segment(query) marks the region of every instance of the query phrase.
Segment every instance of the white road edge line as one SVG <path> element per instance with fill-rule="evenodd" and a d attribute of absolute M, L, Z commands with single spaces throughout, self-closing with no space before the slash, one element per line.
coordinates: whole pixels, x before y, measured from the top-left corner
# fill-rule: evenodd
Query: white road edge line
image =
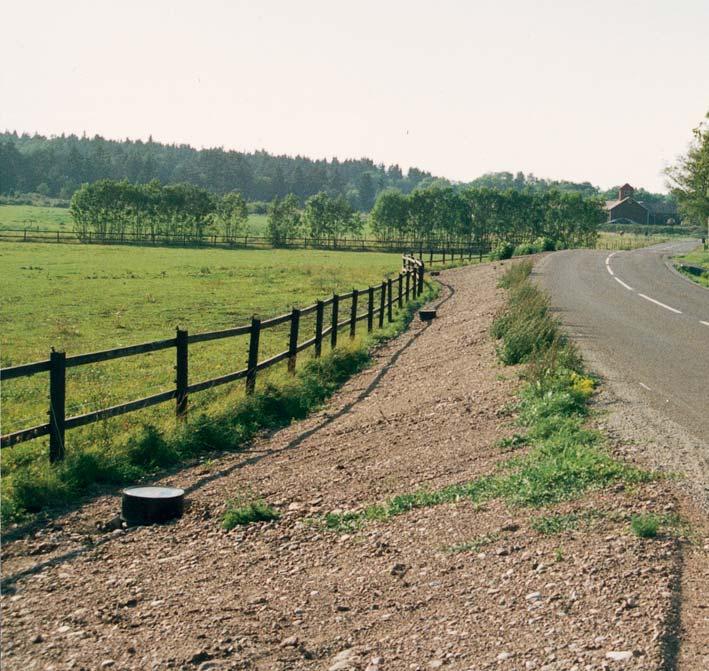
<path fill-rule="evenodd" d="M 614 279 L 620 284 L 628 290 L 633 291 L 634 291 L 634 289 L 621 280 L 619 278 L 614 276 Z"/>
<path fill-rule="evenodd" d="M 640 382 L 639 385 L 645 389 L 649 391 L 652 391 L 652 389 L 644 383 Z"/>
<path fill-rule="evenodd" d="M 605 265 L 608 272 L 612 277 L 615 277 L 615 274 L 613 270 L 610 265 L 610 260 L 616 253 L 617 252 L 612 252 L 614 253 L 609 254 L 605 260 Z"/>
<path fill-rule="evenodd" d="M 709 322 L 707 321 L 699 320 L 701 324 L 706 325 L 704 326 L 709 326 Z"/>
<path fill-rule="evenodd" d="M 672 307 L 658 301 L 641 293 L 638 293 L 638 297 L 639 296 L 649 301 L 674 313 L 678 314 L 682 314 L 682 312 Z"/>

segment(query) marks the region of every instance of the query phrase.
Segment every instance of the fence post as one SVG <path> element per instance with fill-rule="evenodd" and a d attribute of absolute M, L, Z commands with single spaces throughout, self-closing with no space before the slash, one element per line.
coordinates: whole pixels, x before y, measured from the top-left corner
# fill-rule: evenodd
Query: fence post
<path fill-rule="evenodd" d="M 255 388 L 258 360 L 261 320 L 254 316 L 252 318 L 247 368 L 246 379 L 246 390 L 247 394 L 253 394 Z"/>
<path fill-rule="evenodd" d="M 66 356 L 64 352 L 57 352 L 52 349 L 50 356 L 50 393 L 49 422 L 50 426 L 49 455 L 50 463 L 55 463 L 64 459 L 65 453 L 65 415 L 66 393 Z"/>
<path fill-rule="evenodd" d="M 385 305 L 386 287 L 386 283 L 384 280 L 381 285 L 380 292 L 381 290 L 380 299 L 379 324 L 379 328 L 383 328 L 384 323 Z"/>
<path fill-rule="evenodd" d="M 398 276 L 398 306 L 400 310 L 402 306 L 403 283 L 403 277 L 401 271 Z"/>
<path fill-rule="evenodd" d="M 314 346 L 315 350 L 315 357 L 320 357 L 322 350 L 322 337 L 323 327 L 324 307 L 324 303 L 319 299 L 316 304 L 316 317 L 315 340 Z"/>
<path fill-rule="evenodd" d="M 390 277 L 387 281 L 387 314 L 388 322 L 393 322 L 392 309 L 392 281 Z"/>
<path fill-rule="evenodd" d="M 288 372 L 295 375 L 296 367 L 297 350 L 299 331 L 300 310 L 293 307 L 291 318 L 291 322 L 289 340 L 289 345 L 288 349 L 289 353 L 288 364 Z"/>
<path fill-rule="evenodd" d="M 418 294 L 420 295 L 423 291 L 424 279 L 425 267 L 423 263 L 424 262 L 422 262 L 419 268 L 418 283 Z"/>
<path fill-rule="evenodd" d="M 367 322 L 368 332 L 371 332 L 373 329 L 374 305 L 374 289 L 370 286 L 368 289 L 368 303 Z"/>
<path fill-rule="evenodd" d="M 405 291 L 406 301 L 408 304 L 410 292 L 410 281 L 411 273 L 410 269 L 407 268 L 406 273 L 406 287 Z"/>
<path fill-rule="evenodd" d="M 188 404 L 188 331 L 176 328 L 176 418 L 183 419 L 186 413 Z"/>
<path fill-rule="evenodd" d="M 445 247 L 442 252 L 442 264 L 445 265 L 446 261 L 446 254 Z"/>
<path fill-rule="evenodd" d="M 429 252 L 429 265 L 432 265 L 433 263 L 433 252 L 432 248 Z"/>
<path fill-rule="evenodd" d="M 354 288 L 352 298 L 351 312 L 350 331 L 350 338 L 354 338 L 356 333 L 357 306 L 358 300 L 358 290 Z"/>
<path fill-rule="evenodd" d="M 339 294 L 333 294 L 332 310 L 331 333 L 331 348 L 334 349 L 337 344 L 338 329 L 339 313 Z"/>

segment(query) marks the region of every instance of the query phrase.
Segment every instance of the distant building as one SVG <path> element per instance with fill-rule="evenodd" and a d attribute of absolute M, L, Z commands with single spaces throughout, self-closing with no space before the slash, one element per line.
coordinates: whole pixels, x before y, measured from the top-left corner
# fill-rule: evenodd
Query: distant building
<path fill-rule="evenodd" d="M 633 187 L 627 183 L 620 187 L 617 199 L 606 201 L 605 209 L 608 213 L 609 224 L 615 222 L 619 223 L 626 222 L 644 225 L 664 225 L 678 223 L 677 212 L 673 205 L 664 202 L 654 203 L 635 200 Z"/>

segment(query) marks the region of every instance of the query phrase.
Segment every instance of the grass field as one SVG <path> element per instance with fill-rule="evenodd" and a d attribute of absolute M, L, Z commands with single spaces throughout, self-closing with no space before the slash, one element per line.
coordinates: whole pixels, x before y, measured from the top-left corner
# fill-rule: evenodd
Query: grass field
<path fill-rule="evenodd" d="M 385 275 L 398 272 L 401 259 L 398 255 L 276 250 L 271 251 L 183 250 L 98 246 L 88 249 L 79 245 L 7 244 L 0 245 L 0 280 L 3 286 L 0 308 L 2 314 L 1 359 L 3 367 L 47 358 L 51 347 L 73 354 L 172 337 L 176 325 L 195 333 L 248 323 L 252 315 L 275 316 L 295 306 L 307 306 L 322 297 L 379 282 Z M 173 354 L 172 350 L 69 370 L 68 378 L 67 411 L 74 414 L 173 387 Z M 46 374 L 9 382 L 2 387 L 3 433 L 46 421 Z M 190 379 L 194 381 L 245 367 L 247 337 L 194 345 L 190 353 Z M 285 349 L 287 325 L 265 332 L 261 348 L 264 355 Z M 303 334 L 308 334 L 314 326 L 310 316 L 302 321 Z"/>
<path fill-rule="evenodd" d="M 73 224 L 67 208 L 46 207 L 27 205 L 0 205 L 0 230 L 32 230 L 71 231 Z"/>
<path fill-rule="evenodd" d="M 0 230 L 29 230 L 72 231 L 73 223 L 68 208 L 50 207 L 27 205 L 0 205 Z M 248 234 L 256 236 L 267 236 L 267 215 L 251 214 L 248 221 Z"/>
<path fill-rule="evenodd" d="M 400 270 L 400 256 L 388 254 L 273 250 L 191 250 L 69 245 L 7 243 L 0 246 L 0 280 L 4 288 L 0 301 L 2 366 L 47 359 L 51 345 L 68 355 L 171 337 L 177 324 L 193 333 L 246 324 L 255 313 L 267 318 L 331 295 L 374 284 Z M 12 519 L 26 511 L 72 501 L 92 484 L 126 482 L 190 454 L 239 445 L 261 427 L 278 425 L 313 408 L 366 359 L 366 323 L 360 322 L 356 339 L 350 346 L 346 331 L 341 331 L 339 356 L 330 357 L 326 340 L 320 367 L 311 368 L 312 348 L 298 355 L 298 378 L 287 376 L 284 363 L 258 374 L 257 396 L 245 400 L 243 381 L 190 396 L 190 418 L 182 431 L 176 426 L 174 401 L 67 432 L 67 459 L 60 468 L 48 466 L 46 437 L 15 446 L 2 451 L 3 518 Z M 67 369 L 67 417 L 174 388 L 174 349 Z M 48 374 L 38 374 L 28 379 L 11 380 L 1 385 L 2 433 L 47 422 Z M 248 336 L 190 345 L 190 383 L 246 367 Z M 289 324 L 261 333 L 260 361 L 287 348 Z M 313 314 L 301 318 L 301 342 L 313 335 L 315 327 Z M 348 316 L 352 301 L 340 302 L 340 319 Z M 402 329 L 404 312 L 388 331 Z"/>

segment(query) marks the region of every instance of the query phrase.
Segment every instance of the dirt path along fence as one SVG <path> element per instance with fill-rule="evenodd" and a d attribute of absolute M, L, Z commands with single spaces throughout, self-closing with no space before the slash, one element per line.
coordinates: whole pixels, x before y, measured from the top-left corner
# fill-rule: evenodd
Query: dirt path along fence
<path fill-rule="evenodd" d="M 49 435 L 49 460 L 54 463 L 65 458 L 65 431 L 174 400 L 177 420 L 184 418 L 187 412 L 189 395 L 239 380 L 245 380 L 246 394 L 254 393 L 258 373 L 286 359 L 289 373 L 295 374 L 298 353 L 313 347 L 315 357 L 320 357 L 324 339 L 328 337 L 332 348 L 337 346 L 340 331 L 347 328 L 350 339 L 355 337 L 358 323 L 366 320 L 368 332 L 374 330 L 376 317 L 378 328 L 383 328 L 385 320 L 393 321 L 393 306 L 401 307 L 422 293 L 425 263 L 412 255 L 404 255 L 402 270 L 397 277 L 384 279 L 380 285 L 333 296 L 302 309 L 294 308 L 291 312 L 263 320 L 254 315 L 250 324 L 222 330 L 193 334 L 178 328 L 173 338 L 71 356 L 53 349 L 47 360 L 0 369 L 0 380 L 4 382 L 45 372 L 49 374 L 49 406 L 47 423 L 30 427 L 0 436 L 0 449 Z M 70 368 L 168 349 L 175 350 L 175 388 L 109 407 L 66 418 L 66 370 Z M 245 336 L 249 337 L 246 368 L 194 383 L 189 382 L 189 349 L 191 344 Z M 259 362 L 259 345 L 262 332 L 284 324 L 290 324 L 287 349 Z M 315 314 L 315 327 L 313 335 L 302 342 L 301 317 Z M 340 303 L 350 299 L 350 308 L 347 314 L 340 315 Z"/>

